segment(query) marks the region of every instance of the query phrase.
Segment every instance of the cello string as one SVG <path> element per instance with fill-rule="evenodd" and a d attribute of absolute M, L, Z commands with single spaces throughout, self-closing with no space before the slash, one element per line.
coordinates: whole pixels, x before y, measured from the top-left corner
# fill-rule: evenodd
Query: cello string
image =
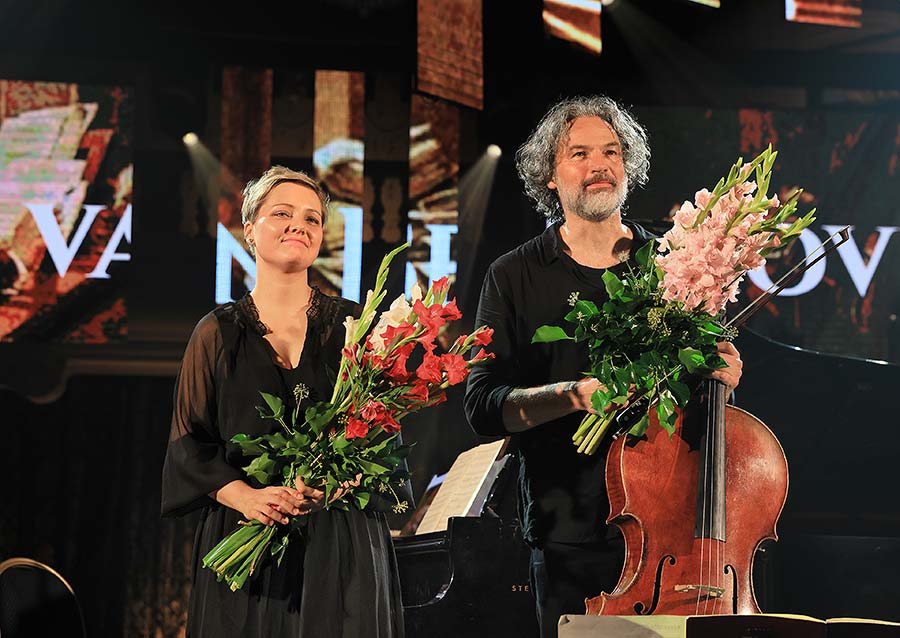
<path fill-rule="evenodd" d="M 709 531 L 706 542 L 709 549 L 709 557 L 706 564 L 707 573 L 705 580 L 700 584 L 709 587 L 713 585 L 713 572 L 715 564 L 713 558 L 715 523 L 715 492 L 716 474 L 715 461 L 716 441 L 715 412 L 717 405 L 715 399 L 716 387 L 714 381 L 707 381 L 708 388 L 707 429 L 708 453 L 706 461 L 706 465 L 709 469 L 708 473 L 707 492 L 710 501 L 709 510 Z M 704 614 L 708 613 L 710 599 L 708 590 L 700 590 L 705 592 L 704 601 Z"/>
<path fill-rule="evenodd" d="M 708 494 L 707 489 L 708 481 L 707 481 L 709 453 L 709 409 L 707 409 L 707 417 L 704 450 L 703 476 L 697 478 L 702 481 L 701 488 L 701 514 L 700 537 L 700 555 L 698 585 L 702 586 L 704 578 L 704 558 L 706 546 L 705 539 L 707 535 L 707 502 Z M 695 615 L 699 613 L 700 602 L 702 594 L 702 589 L 698 587 L 695 605 Z M 708 401 L 708 392 L 706 401 Z"/>
<path fill-rule="evenodd" d="M 715 391 L 715 408 L 716 418 L 714 427 L 716 431 L 718 450 L 724 450 L 726 445 L 725 430 L 726 424 L 724 410 L 724 389 L 719 383 L 714 383 Z M 725 534 L 722 539 L 716 539 L 716 562 L 715 566 L 716 574 L 716 588 L 723 589 L 723 565 Z M 716 598 L 713 605 L 713 613 L 720 613 L 720 607 L 724 596 Z M 727 482 L 719 483 L 717 473 L 717 488 L 723 492 L 727 487 Z M 719 492 L 717 496 L 717 502 L 725 502 L 725 493 Z M 717 463 L 724 463 L 727 458 L 725 459 L 717 459 Z M 719 511 L 720 516 L 725 516 L 725 512 Z M 724 523 L 720 518 L 720 525 Z"/>

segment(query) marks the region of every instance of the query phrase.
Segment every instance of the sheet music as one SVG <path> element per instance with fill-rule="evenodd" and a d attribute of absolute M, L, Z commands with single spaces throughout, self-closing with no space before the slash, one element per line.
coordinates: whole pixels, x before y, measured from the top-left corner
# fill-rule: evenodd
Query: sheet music
<path fill-rule="evenodd" d="M 417 529 L 415 534 L 421 534 L 438 531 L 446 531 L 449 517 L 458 516 L 466 516 L 488 476 L 505 441 L 502 439 L 495 442 L 481 445 L 460 454 L 454 462 L 431 504 Z"/>

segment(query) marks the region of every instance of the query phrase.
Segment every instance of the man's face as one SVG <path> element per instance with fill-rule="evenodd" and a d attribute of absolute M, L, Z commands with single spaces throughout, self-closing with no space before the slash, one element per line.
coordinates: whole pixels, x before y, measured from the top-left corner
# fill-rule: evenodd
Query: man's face
<path fill-rule="evenodd" d="M 603 119 L 593 116 L 576 118 L 572 123 L 567 136 L 563 138 L 557 150 L 556 163 L 553 179 L 548 184 L 549 188 L 557 190 L 564 213 L 573 214 L 590 221 L 603 221 L 619 210 L 625 201 L 627 193 L 627 178 L 625 174 L 620 140 L 613 128 Z"/>

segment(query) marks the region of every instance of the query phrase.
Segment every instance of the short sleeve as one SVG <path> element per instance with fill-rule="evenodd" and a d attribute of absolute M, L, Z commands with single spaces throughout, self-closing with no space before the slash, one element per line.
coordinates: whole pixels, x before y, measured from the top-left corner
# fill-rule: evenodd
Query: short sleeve
<path fill-rule="evenodd" d="M 483 283 L 474 326 L 484 325 L 493 329 L 493 338 L 488 350 L 495 355 L 494 359 L 472 367 L 467 381 L 464 404 L 467 420 L 477 434 L 487 436 L 504 436 L 508 434 L 503 424 L 502 411 L 503 404 L 515 385 L 516 376 L 515 343 L 515 330 L 516 320 L 514 306 L 502 290 L 509 290 L 498 281 L 502 274 L 495 263 L 490 267 Z M 473 356 L 477 356 L 480 348 L 473 349 Z"/>
<path fill-rule="evenodd" d="M 198 323 L 187 345 L 175 386 L 173 415 L 162 480 L 162 516 L 185 514 L 210 502 L 209 494 L 236 479 L 242 478 L 241 471 L 225 461 L 225 443 L 220 436 L 217 421 L 216 365 L 222 351 L 222 337 L 218 319 L 211 313 Z"/>

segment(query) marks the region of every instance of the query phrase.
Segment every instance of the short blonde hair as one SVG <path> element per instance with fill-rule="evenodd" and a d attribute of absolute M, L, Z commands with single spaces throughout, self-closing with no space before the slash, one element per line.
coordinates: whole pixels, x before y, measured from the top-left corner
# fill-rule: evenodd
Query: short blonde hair
<path fill-rule="evenodd" d="M 290 182 L 295 183 L 313 190 L 319 198 L 322 210 L 322 226 L 327 220 L 329 197 L 321 185 L 314 179 L 302 171 L 295 171 L 282 166 L 275 165 L 268 169 L 258 179 L 250 180 L 243 190 L 242 223 L 254 223 L 257 217 L 259 209 L 271 191 L 281 183 Z"/>

